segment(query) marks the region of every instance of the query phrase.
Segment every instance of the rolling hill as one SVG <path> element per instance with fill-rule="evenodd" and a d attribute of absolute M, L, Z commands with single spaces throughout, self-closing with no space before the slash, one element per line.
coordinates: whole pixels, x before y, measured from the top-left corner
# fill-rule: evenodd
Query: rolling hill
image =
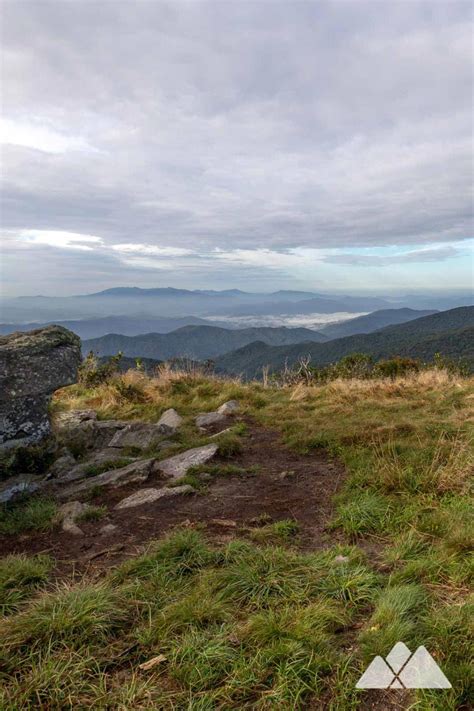
<path fill-rule="evenodd" d="M 333 339 L 340 338 L 361 333 L 370 333 L 390 325 L 394 325 L 403 323 L 435 313 L 435 310 L 417 310 L 406 308 L 398 309 L 387 309 L 375 311 L 369 314 L 351 319 L 340 323 L 330 324 L 320 329 L 328 339 Z"/>
<path fill-rule="evenodd" d="M 318 332 L 303 328 L 290 329 L 285 327 L 273 328 L 268 327 L 233 330 L 210 326 L 186 326 L 167 334 L 151 333 L 133 337 L 111 334 L 98 338 L 83 341 L 83 353 L 91 350 L 99 356 L 114 355 L 120 351 L 126 356 L 134 357 L 138 356 L 163 360 L 176 357 L 186 357 L 199 360 L 213 358 L 246 345 L 254 341 L 261 341 L 271 346 L 295 344 L 305 341 L 325 341 L 325 337 Z"/>
<path fill-rule="evenodd" d="M 377 359 L 401 355 L 430 360 L 438 352 L 455 359 L 463 358 L 474 368 L 474 307 L 461 307 L 427 316 L 406 323 L 388 327 L 370 334 L 359 334 L 322 343 L 301 343 L 296 345 L 272 347 L 262 342 L 252 343 L 236 351 L 223 355 L 216 360 L 216 369 L 220 372 L 244 375 L 246 377 L 259 377 L 264 366 L 269 366 L 271 373 L 283 369 L 286 363 L 291 366 L 303 357 L 310 356 L 312 365 L 326 365 L 354 352 L 366 353 Z"/>

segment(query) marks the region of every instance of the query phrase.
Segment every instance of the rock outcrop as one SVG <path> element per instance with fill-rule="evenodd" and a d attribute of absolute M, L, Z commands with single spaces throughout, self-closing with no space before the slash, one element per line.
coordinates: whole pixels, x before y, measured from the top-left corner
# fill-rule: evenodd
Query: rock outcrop
<path fill-rule="evenodd" d="M 59 388 L 75 382 L 81 359 L 80 340 L 75 334 L 59 326 L 50 326 L 29 332 L 17 332 L 0 338 L 0 447 L 5 447 L 37 443 L 50 433 L 50 423 L 48 415 L 48 405 L 53 392 Z"/>

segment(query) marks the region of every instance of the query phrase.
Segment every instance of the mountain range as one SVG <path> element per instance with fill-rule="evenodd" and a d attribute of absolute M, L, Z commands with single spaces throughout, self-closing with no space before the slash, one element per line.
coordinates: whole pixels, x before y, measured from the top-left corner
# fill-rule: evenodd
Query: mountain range
<path fill-rule="evenodd" d="M 90 294 L 64 297 L 28 296 L 2 300 L 0 307 L 1 319 L 4 323 L 54 322 L 67 320 L 92 319 L 114 316 L 136 316 L 140 318 L 181 318 L 185 316 L 203 317 L 210 316 L 240 316 L 261 314 L 272 315 L 278 314 L 285 315 L 318 313 L 323 314 L 342 312 L 357 313 L 396 308 L 447 309 L 472 303 L 472 294 L 444 295 L 409 295 L 396 298 L 331 294 L 301 291 L 282 290 L 271 293 L 251 293 L 235 289 L 215 291 L 162 288 L 143 289 L 136 287 L 118 287 Z"/>
<path fill-rule="evenodd" d="M 436 313 L 436 310 L 417 310 L 406 308 L 392 309 L 380 310 L 358 317 L 341 322 L 330 324 L 321 328 L 321 332 L 329 339 L 333 339 L 340 338 L 361 333 L 369 333 L 387 326 L 405 323 L 418 318 Z"/>
<path fill-rule="evenodd" d="M 100 338 L 82 341 L 83 354 L 91 350 L 98 356 L 114 355 L 121 351 L 125 357 L 144 357 L 162 360 L 178 357 L 185 357 L 195 360 L 212 359 L 256 341 L 271 345 L 286 345 L 312 341 L 317 342 L 326 340 L 325 336 L 315 331 L 303 328 L 288 328 L 284 327 L 274 328 L 267 327 L 232 330 L 211 326 L 186 326 L 167 334 L 153 333 L 130 337 L 117 334 L 109 334 Z"/>
<path fill-rule="evenodd" d="M 323 343 L 303 343 L 287 346 L 270 346 L 262 342 L 254 342 L 233 352 L 220 356 L 216 361 L 216 371 L 225 373 L 242 375 L 247 378 L 260 377 L 263 367 L 269 366 L 270 372 L 276 372 L 284 368 L 286 363 L 290 366 L 302 358 L 310 357 L 312 365 L 326 365 L 354 352 L 366 353 L 377 359 L 398 356 L 408 356 L 430 361 L 437 352 L 454 359 L 464 359 L 474 371 L 474 307 L 461 307 L 426 316 L 402 324 L 386 327 L 373 333 L 353 335 Z"/>

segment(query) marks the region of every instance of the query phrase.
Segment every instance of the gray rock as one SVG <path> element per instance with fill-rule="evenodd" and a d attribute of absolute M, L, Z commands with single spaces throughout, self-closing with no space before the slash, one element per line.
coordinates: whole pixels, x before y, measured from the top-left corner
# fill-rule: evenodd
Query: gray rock
<path fill-rule="evenodd" d="M 194 448 L 169 458 L 156 462 L 156 468 L 166 476 L 175 479 L 177 479 L 185 475 L 189 468 L 193 466 L 200 465 L 205 463 L 215 456 L 218 449 L 217 445 L 213 444 L 209 444 L 200 447 Z"/>
<path fill-rule="evenodd" d="M 81 359 L 80 340 L 75 334 L 59 326 L 50 326 L 29 332 L 17 332 L 0 338 L 0 447 L 8 447 L 39 442 L 50 433 L 51 429 L 48 411 L 49 402 L 53 393 L 59 388 L 75 382 Z"/>
<path fill-rule="evenodd" d="M 123 457 L 120 449 L 109 447 L 94 453 L 89 456 L 83 461 L 78 464 L 74 462 L 74 466 L 65 471 L 57 478 L 60 479 L 60 483 L 69 483 L 83 479 L 91 475 L 89 473 L 91 467 L 102 467 L 109 464 L 108 470 L 111 470 L 115 463 L 119 465 L 121 459 L 125 460 L 120 468 L 126 466 L 138 460 L 137 458 Z M 96 479 L 98 474 L 91 476 Z"/>
<path fill-rule="evenodd" d="M 105 525 L 100 528 L 99 533 L 102 535 L 111 535 L 115 533 L 118 529 L 118 526 L 115 525 L 111 523 Z"/>
<path fill-rule="evenodd" d="M 154 424 L 135 422 L 129 424 L 114 435 L 109 444 L 110 447 L 122 448 L 125 447 L 136 447 L 140 449 L 147 449 L 152 447 L 158 445 L 159 441 L 163 434 L 160 424 Z"/>
<path fill-rule="evenodd" d="M 172 497 L 183 494 L 194 493 L 195 489 L 189 485 L 184 485 L 168 488 L 162 488 L 158 489 L 154 488 L 149 488 L 140 490 L 119 502 L 114 508 L 118 510 L 142 505 L 154 502 L 159 499 Z"/>
<path fill-rule="evenodd" d="M 47 475 L 47 479 L 55 478 L 59 478 L 74 469 L 77 465 L 76 461 L 72 455 L 68 450 L 63 450 L 63 452 L 59 458 L 57 459 L 49 469 Z"/>
<path fill-rule="evenodd" d="M 204 413 L 199 415 L 195 418 L 195 422 L 198 427 L 206 427 L 220 422 L 225 419 L 225 415 L 217 412 L 212 412 L 210 413 Z"/>
<path fill-rule="evenodd" d="M 147 459 L 145 460 L 138 460 L 124 467 L 108 471 L 98 475 L 90 477 L 73 485 L 64 489 L 59 489 L 58 494 L 59 498 L 64 498 L 81 493 L 95 486 L 108 486 L 117 487 L 132 483 L 139 483 L 145 481 L 150 475 L 156 471 L 156 459 Z"/>
<path fill-rule="evenodd" d="M 76 525 L 76 520 L 83 512 L 89 508 L 89 506 L 78 501 L 70 501 L 61 506 L 58 511 L 56 517 L 56 521 L 61 524 L 62 530 L 73 535 L 83 535 L 83 531 Z"/>
<path fill-rule="evenodd" d="M 67 428 L 74 427 L 83 422 L 90 421 L 97 421 L 97 413 L 93 410 L 74 410 L 62 412 L 57 415 L 55 421 L 59 428 Z"/>
<path fill-rule="evenodd" d="M 181 425 L 183 421 L 182 417 L 172 408 L 165 411 L 162 415 L 157 424 L 162 434 L 169 435 L 174 434 L 178 430 Z"/>
<path fill-rule="evenodd" d="M 225 403 L 218 408 L 217 412 L 224 415 L 228 415 L 236 413 L 240 408 L 239 402 L 236 400 L 230 400 Z"/>
<path fill-rule="evenodd" d="M 26 474 L 22 474 L 17 476 L 11 477 L 6 480 L 0 482 L 0 503 L 6 503 L 15 499 L 22 495 L 35 493 L 44 486 L 44 482 L 41 477 Z"/>
<path fill-rule="evenodd" d="M 111 440 L 116 433 L 130 424 L 126 421 L 98 421 L 92 420 L 85 420 L 69 426 L 64 426 L 56 422 L 55 424 L 60 440 L 70 447 L 74 447 L 86 451 L 92 451 L 96 449 L 101 449 L 108 446 Z"/>

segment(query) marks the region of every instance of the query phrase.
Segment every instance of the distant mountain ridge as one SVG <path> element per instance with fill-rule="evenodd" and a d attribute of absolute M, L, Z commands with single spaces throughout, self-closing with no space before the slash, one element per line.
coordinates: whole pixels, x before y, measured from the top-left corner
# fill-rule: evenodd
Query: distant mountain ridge
<path fill-rule="evenodd" d="M 321 328 L 320 331 L 330 339 L 340 338 L 361 333 L 369 333 L 391 325 L 409 322 L 409 321 L 436 313 L 436 310 L 417 310 L 406 308 L 388 309 L 376 311 L 366 315 L 347 320 L 341 323 L 330 324 Z"/>
<path fill-rule="evenodd" d="M 301 358 L 310 356 L 312 365 L 326 365 L 354 352 L 366 353 L 377 359 L 401 355 L 431 360 L 437 352 L 455 359 L 464 358 L 474 367 L 474 307 L 460 307 L 413 320 L 407 323 L 387 327 L 369 334 L 359 334 L 322 343 L 304 343 L 287 346 L 269 346 L 262 342 L 252 343 L 238 350 L 226 354 L 216 359 L 216 370 L 231 374 L 241 374 L 248 378 L 259 377 L 264 366 L 269 366 L 271 373 L 283 369 L 286 363 L 291 366 Z"/>
<path fill-rule="evenodd" d="M 326 340 L 322 334 L 305 328 L 267 327 L 232 330 L 213 326 L 186 326 L 167 334 L 151 333 L 130 337 L 117 334 L 111 334 L 98 338 L 83 341 L 83 352 L 92 350 L 99 356 L 113 355 L 121 351 L 126 357 L 146 357 L 161 360 L 178 357 L 186 357 L 197 360 L 213 358 L 258 340 L 270 345 L 282 345 Z"/>

